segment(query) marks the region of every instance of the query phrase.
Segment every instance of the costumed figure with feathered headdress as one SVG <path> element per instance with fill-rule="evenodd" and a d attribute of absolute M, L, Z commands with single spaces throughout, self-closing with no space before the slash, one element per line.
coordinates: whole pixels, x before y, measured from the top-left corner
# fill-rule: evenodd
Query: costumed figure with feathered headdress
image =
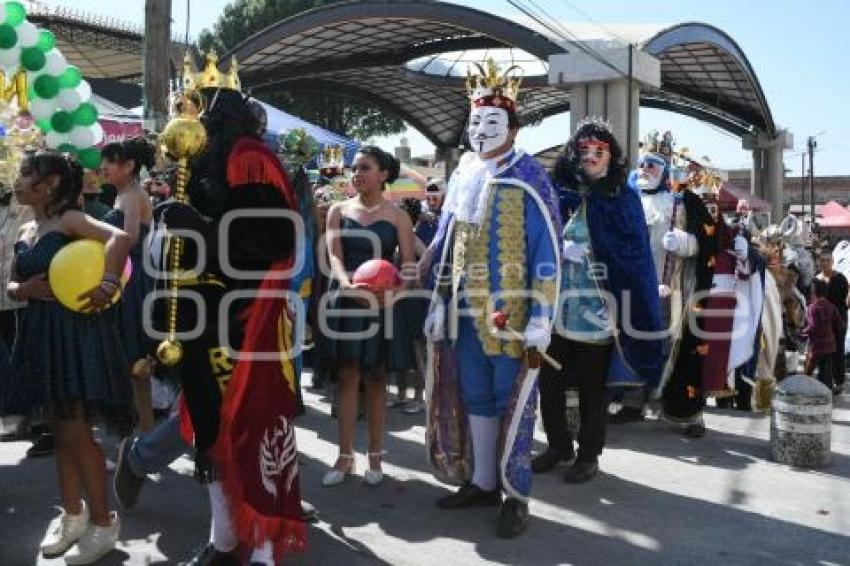
<path fill-rule="evenodd" d="M 429 341 L 427 390 L 429 459 L 440 480 L 462 485 L 457 492 L 437 501 L 440 507 L 450 509 L 502 504 L 497 533 L 502 537 L 514 537 L 523 531 L 528 521 L 528 498 L 531 486 L 530 453 L 533 437 L 540 355 L 549 345 L 559 274 L 557 233 L 560 222 L 549 177 L 536 160 L 513 145 L 518 128 L 517 99 L 520 79 L 511 75 L 511 68 L 502 74 L 491 59 L 467 80 L 472 105 L 468 130 L 472 151 L 465 154 L 451 177 L 437 233 L 422 263 L 428 268 L 426 286 L 433 291 L 424 333 Z"/>
<path fill-rule="evenodd" d="M 687 149 L 675 153 L 671 166 L 671 184 L 675 191 L 669 228 L 662 238 L 662 246 L 665 251 L 661 268 L 661 294 L 666 297 L 665 305 L 668 316 L 667 323 L 670 331 L 669 346 L 662 379 L 655 393 L 662 395 L 662 415 L 672 422 L 685 424 L 684 433 L 692 437 L 702 437 L 705 431 L 702 414 L 705 404 L 705 397 L 702 386 L 702 365 L 704 358 L 699 348 L 702 344 L 697 320 L 693 315 L 703 307 L 703 296 L 712 286 L 714 259 L 716 253 L 715 218 L 706 206 L 706 200 L 716 204 L 716 191 L 720 185 L 710 176 L 697 174 L 703 168 L 687 156 Z M 698 192 L 694 190 L 697 182 L 701 183 Z"/>
<path fill-rule="evenodd" d="M 665 328 L 670 328 L 671 314 L 676 315 L 680 308 L 671 313 L 671 309 L 678 300 L 680 289 L 681 260 L 696 255 L 698 248 L 698 242 L 695 235 L 681 228 L 687 226 L 684 200 L 670 189 L 675 182 L 671 177 L 674 164 L 674 140 L 671 132 L 667 131 L 662 135 L 653 129 L 642 145 L 642 153 L 638 161 L 638 168 L 630 173 L 626 183 L 639 195 L 644 212 L 656 276 L 659 283 L 658 291 L 661 303 L 662 320 Z M 644 416 L 645 405 L 650 392 L 642 388 L 632 388 L 623 392 L 622 408 L 608 419 L 613 425 L 642 420 Z M 628 375 L 618 357 L 613 365 L 612 372 Z M 670 353 L 669 340 L 665 344 L 665 357 Z"/>
<path fill-rule="evenodd" d="M 723 180 L 721 172 L 705 164 L 692 160 L 689 182 L 703 199 L 712 221 L 705 226 L 709 239 L 705 248 L 700 250 L 701 257 L 708 253 L 706 261 L 711 271 L 711 282 L 707 290 L 696 294 L 692 305 L 686 311 L 688 332 L 679 347 L 681 351 L 695 350 L 700 357 L 699 380 L 695 371 L 696 366 L 673 371 L 664 391 L 664 416 L 672 421 L 687 423 L 686 433 L 692 436 L 702 436 L 706 430 L 701 417 L 706 397 L 712 396 L 722 400 L 734 396 L 736 391 L 736 374 L 739 383 L 744 375 L 752 382 L 759 353 L 765 285 L 765 261 L 750 243 L 742 226 L 727 224 L 719 207 L 719 193 Z M 704 259 L 697 263 L 698 274 L 705 273 Z"/>

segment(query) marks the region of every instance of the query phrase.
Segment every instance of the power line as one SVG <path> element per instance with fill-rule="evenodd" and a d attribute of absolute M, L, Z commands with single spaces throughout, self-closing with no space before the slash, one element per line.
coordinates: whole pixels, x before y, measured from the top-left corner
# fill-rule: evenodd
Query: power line
<path fill-rule="evenodd" d="M 577 44 L 580 49 L 592 57 L 610 68 L 626 79 L 628 74 L 622 72 L 620 69 L 613 65 L 610 61 L 570 30 L 555 17 L 537 4 L 534 0 L 526 0 L 538 9 L 538 11 L 551 20 L 561 29 L 563 33 L 572 39 L 574 44 Z"/>
<path fill-rule="evenodd" d="M 530 18 L 539 25 L 551 33 L 557 38 L 577 48 L 623 77 L 628 76 L 602 55 L 596 52 L 593 48 L 586 44 L 559 23 L 550 15 L 534 3 L 533 0 L 528 0 L 534 5 L 537 10 L 543 14 L 543 17 L 533 12 L 531 8 L 521 5 L 519 0 L 507 0 L 512 6 Z M 545 21 L 544 17 L 551 18 L 560 29 Z"/>
<path fill-rule="evenodd" d="M 567 0 L 561 0 L 565 5 L 577 12 L 589 21 L 608 34 L 622 43 L 626 44 L 630 43 L 625 39 L 618 35 L 601 23 L 597 21 L 584 11 Z"/>

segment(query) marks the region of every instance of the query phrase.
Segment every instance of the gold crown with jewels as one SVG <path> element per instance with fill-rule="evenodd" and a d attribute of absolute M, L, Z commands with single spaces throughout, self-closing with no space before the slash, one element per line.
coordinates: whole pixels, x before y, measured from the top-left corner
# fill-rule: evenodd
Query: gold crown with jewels
<path fill-rule="evenodd" d="M 498 65 L 492 58 L 488 58 L 483 65 L 478 63 L 472 64 L 478 69 L 478 73 L 474 74 L 467 68 L 466 88 L 473 105 L 481 106 L 490 105 L 509 108 L 515 110 L 522 78 L 511 72 L 521 68 L 515 64 L 500 74 Z"/>
<path fill-rule="evenodd" d="M 241 91 L 241 84 L 238 74 L 238 65 L 236 59 L 232 56 L 230 68 L 227 73 L 223 73 L 218 70 L 218 55 L 213 51 L 208 52 L 205 57 L 206 63 L 204 69 L 199 72 L 195 72 L 192 58 L 187 50 L 184 59 L 182 85 L 184 93 L 190 93 L 205 88 L 220 88 Z"/>

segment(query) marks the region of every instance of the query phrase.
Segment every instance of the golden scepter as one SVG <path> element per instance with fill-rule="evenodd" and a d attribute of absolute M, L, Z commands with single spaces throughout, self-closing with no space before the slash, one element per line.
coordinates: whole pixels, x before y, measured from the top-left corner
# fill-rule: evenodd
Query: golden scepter
<path fill-rule="evenodd" d="M 190 175 L 189 160 L 199 154 L 206 145 L 206 131 L 196 116 L 184 115 L 171 120 L 161 135 L 161 139 L 170 155 L 179 161 L 174 193 L 175 202 L 190 204 L 186 190 Z M 181 361 L 183 353 L 182 345 L 176 340 L 177 324 L 177 311 L 179 284 L 178 276 L 183 249 L 183 237 L 171 236 L 172 247 L 169 259 L 169 269 L 170 293 L 168 309 L 168 338 L 160 343 L 156 352 L 158 360 L 166 366 L 174 366 Z"/>

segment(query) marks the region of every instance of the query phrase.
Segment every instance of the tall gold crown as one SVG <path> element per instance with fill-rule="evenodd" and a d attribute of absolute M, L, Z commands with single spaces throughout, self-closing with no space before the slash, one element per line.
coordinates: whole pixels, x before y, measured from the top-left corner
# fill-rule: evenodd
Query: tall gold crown
<path fill-rule="evenodd" d="M 320 159 L 321 163 L 333 166 L 344 163 L 344 150 L 341 144 L 326 144 L 322 149 Z"/>
<path fill-rule="evenodd" d="M 508 100 L 515 106 L 523 76 L 511 75 L 512 71 L 522 68 L 516 65 L 511 66 L 507 70 L 500 74 L 498 65 L 491 57 L 485 61 L 486 68 L 478 63 L 474 63 L 479 72 L 475 75 L 467 69 L 466 89 L 472 102 L 491 97 Z M 496 106 L 500 105 L 498 100 Z"/>
<path fill-rule="evenodd" d="M 225 74 L 218 70 L 218 57 L 214 51 L 208 52 L 205 57 L 206 63 L 205 68 L 200 72 L 195 72 L 192 58 L 187 50 L 183 65 L 183 92 L 188 93 L 205 88 L 220 88 L 241 91 L 241 84 L 238 74 L 238 65 L 234 56 L 231 60 L 230 70 Z"/>

